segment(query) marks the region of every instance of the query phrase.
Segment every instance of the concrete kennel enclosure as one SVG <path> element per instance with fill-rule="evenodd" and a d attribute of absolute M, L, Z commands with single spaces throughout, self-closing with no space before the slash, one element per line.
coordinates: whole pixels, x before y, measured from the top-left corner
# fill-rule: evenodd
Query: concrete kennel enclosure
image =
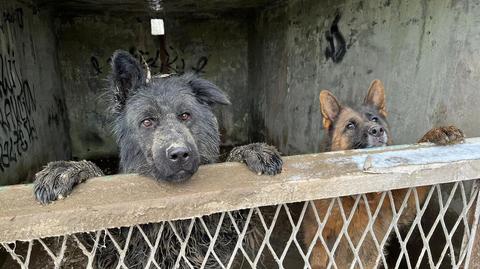
<path fill-rule="evenodd" d="M 328 88 L 341 99 L 353 104 L 360 101 L 372 79 L 378 78 L 385 82 L 390 121 L 396 143 L 412 143 L 432 125 L 455 123 L 470 137 L 480 135 L 480 126 L 475 122 L 480 111 L 478 90 L 480 55 L 479 1 L 266 1 L 162 1 L 155 8 L 155 1 L 25 1 L 5 0 L 1 2 L 2 107 L 0 117 L 2 128 L 1 185 L 27 181 L 34 171 L 50 160 L 69 158 L 99 158 L 116 155 L 116 148 L 104 120 L 104 107 L 98 99 L 104 87 L 103 79 L 109 71 L 108 59 L 115 49 L 122 48 L 144 56 L 150 61 L 153 72 L 159 71 L 158 42 L 150 33 L 150 17 L 165 18 L 169 71 L 197 69 L 227 92 L 236 105 L 217 111 L 225 145 L 234 145 L 265 138 L 286 154 L 319 152 L 322 137 L 318 98 L 319 89 Z M 342 14 L 338 26 L 346 41 L 347 50 L 341 62 L 335 63 L 325 57 L 325 50 L 328 46 L 325 36 L 337 13 Z M 26 94 L 27 102 L 20 113 L 14 113 L 4 100 Z M 18 143 L 14 133 L 22 129 L 23 136 Z M 19 123 L 26 115 L 30 123 L 25 126 Z M 24 81 L 28 87 L 22 92 Z"/>
<path fill-rule="evenodd" d="M 480 136 L 478 83 L 480 79 L 480 1 L 379 1 L 337 1 L 293 0 L 287 1 L 221 0 L 139 1 L 132 0 L 106 1 L 0 0 L 0 186 L 29 182 L 36 171 L 49 161 L 61 159 L 109 159 L 116 154 L 116 147 L 109 132 L 101 99 L 105 77 L 109 71 L 109 58 L 114 50 L 122 48 L 146 59 L 153 72 L 159 72 L 161 65 L 159 39 L 150 35 L 150 17 L 165 19 L 167 61 L 164 65 L 169 72 L 196 71 L 216 83 L 230 95 L 235 105 L 217 110 L 224 147 L 263 140 L 275 145 L 286 155 L 319 152 L 323 136 L 318 100 L 319 89 L 329 88 L 341 100 L 353 105 L 361 101 L 371 80 L 379 77 L 386 85 L 389 119 L 396 144 L 412 143 L 432 126 L 453 123 L 462 128 L 469 137 Z M 325 37 L 337 15 L 341 15 L 337 25 L 345 40 L 346 53 L 336 62 L 324 54 L 330 46 Z"/>

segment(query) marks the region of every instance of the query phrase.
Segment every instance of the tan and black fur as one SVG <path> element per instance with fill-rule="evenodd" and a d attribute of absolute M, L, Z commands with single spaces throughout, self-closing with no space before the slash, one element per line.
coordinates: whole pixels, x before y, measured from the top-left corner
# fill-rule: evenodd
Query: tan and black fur
<path fill-rule="evenodd" d="M 331 92 L 324 90 L 320 92 L 320 103 L 324 129 L 327 133 L 329 141 L 329 150 L 333 151 L 365 148 L 392 145 L 392 140 L 390 130 L 388 125 L 384 86 L 380 80 L 374 80 L 371 84 L 366 97 L 360 108 L 356 109 L 341 105 Z M 348 235 L 356 248 L 369 222 L 367 203 L 372 216 L 378 208 L 379 213 L 372 229 L 379 245 L 384 240 L 388 239 L 388 228 L 393 219 L 392 208 L 387 195 L 381 203 L 382 193 L 371 193 L 366 195 L 368 203 L 362 199 L 354 213 L 348 229 Z M 342 214 L 339 205 L 335 202 L 322 233 L 326 245 L 330 252 L 344 225 Z M 463 141 L 464 136 L 461 130 L 453 126 L 431 129 L 418 142 L 431 142 L 444 145 Z M 359 249 L 359 258 L 364 268 L 375 268 L 376 264 L 381 264 L 380 255 L 384 250 L 377 247 L 371 233 L 367 233 Z M 338 268 L 350 268 L 355 258 L 350 245 L 344 234 L 335 252 L 335 263 Z M 327 268 L 331 262 L 323 244 L 318 239 L 310 257 L 310 263 L 313 269 Z M 316 217 L 313 210 L 308 210 L 303 226 L 304 242 L 308 247 L 313 241 L 318 228 Z M 416 214 L 414 193 L 408 197 L 408 203 L 401 217 L 398 221 L 398 225 L 409 224 Z M 331 199 L 313 201 L 321 221 L 323 220 L 330 205 Z M 341 201 L 346 219 L 350 216 L 355 203 L 356 197 L 343 197 Z M 398 210 L 407 193 L 408 189 L 392 190 L 396 210 Z M 418 198 L 423 202 L 427 192 L 427 187 L 417 188 Z M 357 261 L 353 268 L 360 268 Z"/>

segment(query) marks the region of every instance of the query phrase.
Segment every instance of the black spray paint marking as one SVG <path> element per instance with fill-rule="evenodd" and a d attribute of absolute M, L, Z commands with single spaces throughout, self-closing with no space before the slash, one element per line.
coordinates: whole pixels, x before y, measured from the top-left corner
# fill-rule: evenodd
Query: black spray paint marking
<path fill-rule="evenodd" d="M 30 84 L 28 80 L 24 79 L 18 70 L 15 59 L 15 52 L 9 48 L 7 54 L 0 53 L 0 129 L 2 134 L 0 137 L 0 171 L 3 171 L 18 160 L 31 146 L 34 140 L 38 139 L 33 115 L 35 115 L 37 108 L 36 99 L 33 88 Z"/>
<path fill-rule="evenodd" d="M 91 56 L 90 61 L 93 68 L 95 72 L 95 75 L 98 75 L 102 73 L 102 67 L 101 69 L 100 64 L 98 60 L 95 56 Z"/>
<path fill-rule="evenodd" d="M 171 54 L 167 52 L 166 54 L 167 58 L 165 63 L 162 63 L 160 57 L 160 50 L 156 50 L 155 53 L 151 53 L 145 50 L 138 49 L 133 47 L 128 51 L 140 62 L 145 62 L 149 67 L 152 71 L 152 73 L 160 73 L 160 70 L 166 70 L 167 73 L 173 73 L 182 74 L 186 72 L 186 61 L 184 57 L 175 51 L 177 51 L 172 47 L 169 48 L 176 53 Z M 205 56 L 201 56 L 192 67 L 191 71 L 198 74 L 205 73 L 205 69 L 208 63 L 208 58 Z M 99 60 L 96 56 L 91 56 L 90 61 L 92 68 L 96 75 L 102 74 L 104 69 L 109 67 L 102 67 Z M 106 64 L 109 65 L 111 61 L 111 58 L 107 58 Z"/>
<path fill-rule="evenodd" d="M 325 51 L 325 55 L 327 59 L 331 58 L 334 63 L 338 63 L 342 61 L 347 49 L 345 39 L 340 31 L 339 32 L 338 23 L 341 17 L 340 14 L 337 14 L 329 30 L 325 31 L 325 35 L 328 45 Z"/>
<path fill-rule="evenodd" d="M 58 127 L 63 123 L 67 121 L 67 110 L 66 105 L 63 99 L 59 97 L 54 95 L 53 97 L 54 101 L 54 105 L 49 108 L 48 115 L 47 123 L 49 127 Z"/>
<path fill-rule="evenodd" d="M 186 63 L 187 61 L 184 56 L 179 53 L 174 47 L 170 46 L 169 48 L 171 52 L 166 53 L 167 58 L 164 68 L 170 73 L 175 73 L 182 74 L 186 72 Z M 205 73 L 205 68 L 208 62 L 208 57 L 204 56 L 201 56 L 192 67 L 190 70 L 197 74 Z"/>

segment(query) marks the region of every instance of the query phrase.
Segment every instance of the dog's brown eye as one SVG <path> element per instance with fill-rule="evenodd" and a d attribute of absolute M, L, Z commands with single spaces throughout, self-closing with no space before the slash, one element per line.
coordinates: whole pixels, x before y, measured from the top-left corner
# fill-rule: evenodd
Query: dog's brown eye
<path fill-rule="evenodd" d="M 142 123 L 143 127 L 148 128 L 152 127 L 153 125 L 153 120 L 151 119 L 146 119 L 142 121 Z"/>
<path fill-rule="evenodd" d="M 186 113 L 183 113 L 179 115 L 179 119 L 183 121 L 187 121 L 187 120 L 191 119 L 191 115 L 189 113 L 185 112 Z"/>
<path fill-rule="evenodd" d="M 349 122 L 346 126 L 347 129 L 351 130 L 355 128 L 356 127 L 355 123 L 351 122 Z"/>
<path fill-rule="evenodd" d="M 380 121 L 379 120 L 378 117 L 374 116 L 372 118 L 371 116 L 371 121 L 376 122 Z"/>

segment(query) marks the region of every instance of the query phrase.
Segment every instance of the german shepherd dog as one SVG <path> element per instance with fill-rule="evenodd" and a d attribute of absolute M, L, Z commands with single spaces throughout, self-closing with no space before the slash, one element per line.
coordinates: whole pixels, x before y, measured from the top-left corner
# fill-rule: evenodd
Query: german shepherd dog
<path fill-rule="evenodd" d="M 331 92 L 324 90 L 320 92 L 320 103 L 323 120 L 323 126 L 328 136 L 330 151 L 368 148 L 392 145 L 392 139 L 388 123 L 386 119 L 387 115 L 384 86 L 381 81 L 375 80 L 371 83 L 368 93 L 359 109 L 342 106 Z M 370 212 L 367 211 L 367 202 L 361 199 L 348 226 L 347 234 L 356 249 L 362 237 L 369 224 L 369 213 L 372 217 L 380 205 L 378 216 L 371 227 L 379 246 L 384 239 L 389 236 L 388 228 L 393 219 L 393 215 L 389 198 L 385 196 L 382 203 L 382 193 L 371 193 L 366 195 Z M 318 239 L 313 249 L 310 259 L 310 264 L 314 269 L 325 268 L 333 264 L 328 255 L 342 231 L 344 224 L 342 213 L 347 220 L 353 209 L 356 197 L 343 197 L 341 201 L 344 211 L 342 212 L 336 201 L 333 206 L 322 233 L 325 245 Z M 333 255 L 338 268 L 359 268 L 360 261 L 364 268 L 375 268 L 377 264 L 381 264 L 381 254 L 384 250 L 377 246 L 372 233 L 368 232 L 359 248 L 358 255 L 359 259 L 353 267 L 352 264 L 356 260 L 350 243 L 346 238 L 344 233 Z M 418 142 L 430 142 L 443 145 L 463 142 L 464 137 L 463 132 L 454 126 L 450 126 L 431 129 Z M 304 234 L 304 242 L 308 247 L 315 238 L 318 226 L 313 210 L 308 210 L 302 227 Z M 408 198 L 407 205 L 398 221 L 399 226 L 410 223 L 416 214 L 414 193 L 412 192 Z M 313 201 L 319 216 L 322 221 L 331 203 L 331 199 Z M 392 190 L 396 209 L 398 210 L 407 193 L 408 189 Z M 416 190 L 422 204 L 428 191 L 428 187 L 420 187 Z M 328 247 L 328 253 L 324 247 Z"/>

